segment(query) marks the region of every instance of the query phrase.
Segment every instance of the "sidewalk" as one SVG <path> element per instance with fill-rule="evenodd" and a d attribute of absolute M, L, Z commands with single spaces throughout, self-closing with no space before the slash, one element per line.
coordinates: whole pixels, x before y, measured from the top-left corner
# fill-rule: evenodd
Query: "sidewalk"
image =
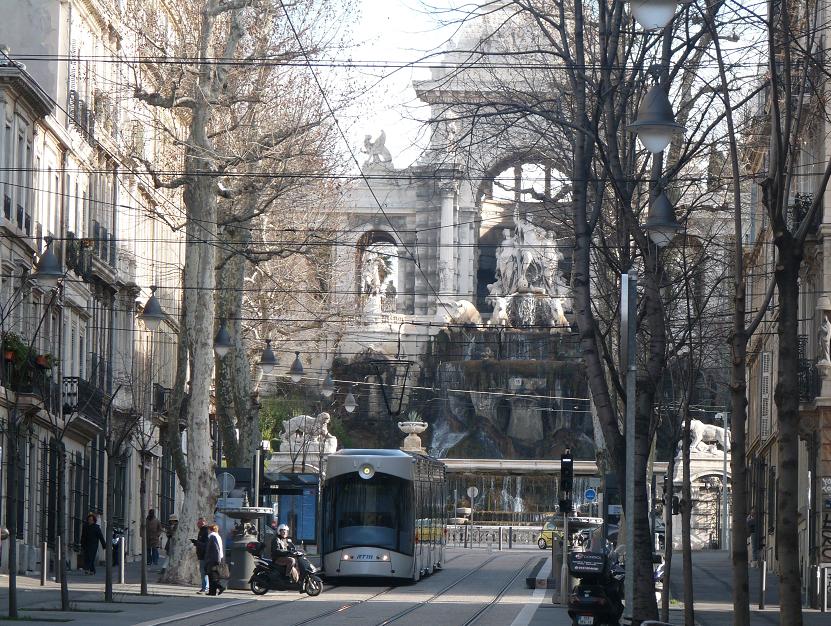
<path fill-rule="evenodd" d="M 110 626 L 114 624 L 140 624 L 147 626 L 167 623 L 171 616 L 205 613 L 252 602 L 254 598 L 249 591 L 227 591 L 218 598 L 195 594 L 197 587 L 185 587 L 158 583 L 159 569 L 155 567 L 148 570 L 148 596 L 140 596 L 140 563 L 128 563 L 125 571 L 127 583 L 123 585 L 118 584 L 118 570 L 114 568 L 114 603 L 103 603 L 105 567 L 98 567 L 95 576 L 88 576 L 77 570 L 70 571 L 67 575 L 72 612 L 57 611 L 60 607 L 60 584 L 48 579 L 45 586 L 41 587 L 39 577 L 17 576 L 19 615 L 29 624 L 52 624 L 59 622 L 89 626 Z M 0 615 L 8 615 L 8 576 L 3 574 L 0 578 Z M 16 623 L 0 616 L 0 624 Z"/>
<path fill-rule="evenodd" d="M 692 552 L 693 568 L 693 584 L 694 604 L 696 624 L 700 626 L 733 626 L 732 587 L 732 566 L 729 553 L 725 551 L 707 551 Z M 763 612 L 758 609 L 759 598 L 760 570 L 756 568 L 749 568 L 749 579 L 751 614 L 751 624 L 762 626 L 779 624 L 778 589 L 778 578 L 768 572 L 766 583 L 766 608 Z M 682 609 L 683 587 L 682 556 L 680 551 L 673 554 L 670 586 L 673 599 L 678 601 L 676 605 Z M 831 622 L 831 616 L 811 609 L 803 609 L 803 622 L 805 626 L 828 626 Z"/>

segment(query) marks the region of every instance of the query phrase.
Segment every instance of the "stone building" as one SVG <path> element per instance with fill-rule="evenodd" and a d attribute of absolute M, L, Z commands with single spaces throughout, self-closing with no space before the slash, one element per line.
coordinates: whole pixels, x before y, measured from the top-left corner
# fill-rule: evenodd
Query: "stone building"
<path fill-rule="evenodd" d="M 44 371 L 11 376 L 11 361 L 4 359 L 3 393 L 0 397 L 0 420 L 6 426 L 11 411 L 26 407 L 19 465 L 17 538 L 20 570 L 40 569 L 39 546 L 44 542 L 54 549 L 58 526 L 57 446 L 64 444 L 67 462 L 63 484 L 65 541 L 71 551 L 77 549 L 83 520 L 89 512 L 105 514 L 107 424 L 139 424 L 149 442 L 143 451 L 128 450 L 128 459 L 116 465 L 114 525 L 125 529 L 129 555 L 140 551 L 138 484 L 142 471 L 149 482 L 148 507 L 172 514 L 176 487 L 169 454 L 163 454 L 153 416 L 164 412 L 162 389 L 172 387 L 177 338 L 174 320 L 151 335 L 136 319 L 154 284 L 165 311 L 176 320 L 179 251 L 177 238 L 152 217 L 169 205 L 139 173 L 132 158 L 138 141 L 151 155 L 155 145 L 144 140 L 120 85 L 124 84 L 120 59 L 124 44 L 117 1 L 2 0 L 0 7 L 5 14 L 0 57 L 0 167 L 3 207 L 0 217 L 0 293 L 4 338 L 32 347 L 32 355 L 48 357 Z M 59 290 L 52 290 L 32 278 L 33 267 L 49 240 L 65 271 Z M 6 507 L 8 458 L 2 455 L 1 507 Z M 9 447 L 3 427 L 3 451 Z"/>

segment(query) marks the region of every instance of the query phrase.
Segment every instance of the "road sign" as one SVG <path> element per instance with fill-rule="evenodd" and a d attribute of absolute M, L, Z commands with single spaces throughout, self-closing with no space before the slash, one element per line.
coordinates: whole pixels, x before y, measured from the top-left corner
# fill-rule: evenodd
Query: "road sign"
<path fill-rule="evenodd" d="M 224 497 L 227 497 L 230 492 L 234 489 L 235 483 L 235 479 L 233 475 L 227 472 L 223 472 L 219 477 L 220 490 Z"/>
<path fill-rule="evenodd" d="M 479 492 L 478 488 L 474 486 L 472 486 L 467 489 L 467 494 L 471 499 L 476 498 Z"/>
<path fill-rule="evenodd" d="M 597 493 L 593 488 L 589 488 L 585 490 L 584 495 L 585 500 L 589 502 L 594 502 L 597 497 Z"/>

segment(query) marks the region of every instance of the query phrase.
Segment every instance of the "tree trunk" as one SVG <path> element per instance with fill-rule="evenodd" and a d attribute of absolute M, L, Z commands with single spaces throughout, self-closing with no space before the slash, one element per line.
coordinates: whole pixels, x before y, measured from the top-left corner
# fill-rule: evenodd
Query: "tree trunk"
<path fill-rule="evenodd" d="M 692 508 L 690 462 L 690 445 L 691 441 L 690 426 L 690 415 L 685 410 L 685 415 L 682 442 L 682 487 L 681 510 L 682 534 L 683 584 L 684 620 L 685 626 L 695 626 L 692 569 L 691 540 L 691 516 Z"/>
<path fill-rule="evenodd" d="M 632 544 L 635 548 L 634 555 L 635 592 L 633 611 L 633 620 L 637 624 L 644 620 L 657 619 L 658 612 L 653 580 L 653 540 L 649 521 L 649 505 L 647 475 L 648 463 L 652 440 L 649 424 L 653 409 L 653 397 L 650 389 L 645 389 L 637 394 L 636 441 L 634 476 L 626 479 L 634 482 L 635 509 L 634 513 L 634 536 Z M 647 386 L 646 380 L 638 380 L 638 386 L 642 388 Z M 631 572 L 629 556 L 627 554 L 627 571 Z"/>
<path fill-rule="evenodd" d="M 733 570 L 733 617 L 735 626 L 750 626 L 747 536 L 747 477 L 745 453 L 746 445 L 746 421 L 747 415 L 746 380 L 747 337 L 744 327 L 745 308 L 744 295 L 744 279 L 736 286 L 733 336 L 731 340 L 732 353 L 730 395 L 731 417 L 730 428 L 731 442 L 732 530 L 732 543 L 731 554 Z M 736 233 L 740 241 L 740 233 Z"/>
<path fill-rule="evenodd" d="M 246 259 L 242 253 L 250 240 L 250 230 L 241 224 L 226 228 L 220 235 L 229 253 L 217 272 L 218 300 L 217 305 L 220 319 L 224 319 L 234 347 L 225 358 L 217 359 L 217 404 L 223 441 L 223 450 L 231 466 L 250 466 L 254 450 L 259 445 L 261 438 L 257 412 L 253 409 L 251 399 L 251 368 L 242 335 L 243 299 Z"/>
<path fill-rule="evenodd" d="M 65 508 L 64 504 L 65 490 L 65 468 L 66 460 L 65 447 L 62 441 L 56 441 L 58 462 L 57 475 L 57 533 L 61 550 L 58 566 L 60 581 L 61 611 L 70 611 L 68 584 L 66 573 L 66 561 L 68 550 L 67 542 L 65 540 L 65 522 L 64 518 Z"/>
<path fill-rule="evenodd" d="M 148 595 L 147 580 L 147 562 L 148 552 L 147 531 L 146 518 L 147 514 L 146 495 L 146 471 L 144 467 L 142 458 L 142 464 L 140 468 L 141 473 L 140 486 L 140 527 L 141 549 L 141 570 L 140 595 Z"/>
<path fill-rule="evenodd" d="M 172 455 L 173 463 L 177 478 L 184 492 L 188 488 L 185 456 L 182 450 L 182 440 L 180 426 L 183 417 L 183 409 L 186 405 L 185 394 L 189 370 L 188 332 L 186 325 L 186 301 L 183 293 L 181 304 L 179 323 L 179 336 L 177 346 L 176 367 L 174 383 L 164 431 L 164 435 L 168 453 Z"/>
<path fill-rule="evenodd" d="M 8 617 L 12 619 L 18 618 L 17 594 L 17 532 L 17 508 L 19 504 L 17 500 L 18 488 L 18 481 L 19 453 L 18 440 L 17 409 L 13 407 L 10 411 L 10 416 L 8 421 L 7 440 L 9 462 L 7 466 L 7 524 L 9 535 L 8 574 L 9 580 Z M 48 563 L 44 562 L 40 567 L 48 569 Z"/>
<path fill-rule="evenodd" d="M 105 556 L 106 560 L 105 565 L 105 602 L 113 602 L 113 583 L 112 579 L 113 573 L 113 547 L 112 543 L 113 537 L 113 525 L 115 494 L 115 485 L 114 481 L 115 471 L 115 462 L 114 455 L 108 449 L 107 464 L 107 484 L 106 507 L 106 537 Z"/>
<path fill-rule="evenodd" d="M 799 560 L 798 521 L 797 517 L 799 488 L 798 475 L 799 386 L 798 381 L 798 308 L 799 288 L 798 279 L 801 256 L 794 248 L 790 232 L 782 231 L 775 238 L 779 255 L 775 272 L 775 277 L 778 293 L 779 314 L 777 326 L 778 343 L 777 380 L 774 394 L 777 410 L 777 436 L 778 470 L 776 524 L 775 534 L 778 557 L 780 612 L 780 623 L 789 626 L 802 626 L 801 573 Z"/>
<path fill-rule="evenodd" d="M 673 478 L 675 467 L 676 456 L 674 453 L 668 462 L 666 473 L 664 496 L 664 510 L 665 532 L 664 558 L 665 562 L 664 569 L 664 576 L 661 603 L 661 613 L 660 620 L 668 622 L 669 620 L 671 570 L 673 551 L 673 520 L 672 509 L 673 487 Z"/>
<path fill-rule="evenodd" d="M 185 174 L 191 176 L 183 194 L 187 217 L 184 274 L 184 293 L 185 323 L 190 361 L 190 394 L 186 410 L 187 440 L 186 488 L 183 494 L 178 527 L 171 539 L 172 552 L 165 575 L 165 581 L 183 584 L 196 584 L 199 577 L 195 554 L 186 543 L 187 534 L 195 527 L 198 517 L 214 511 L 218 491 L 213 462 L 209 418 L 211 409 L 210 402 L 214 363 L 213 336 L 215 324 L 215 309 L 214 292 L 216 285 L 215 246 L 210 243 L 217 240 L 217 203 L 215 178 L 206 174 L 215 170 L 210 157 L 213 152 L 207 132 L 211 108 L 210 99 L 213 68 L 207 59 L 214 18 L 207 5 L 202 10 L 199 37 L 199 77 L 193 95 L 194 99 L 184 164 Z"/>

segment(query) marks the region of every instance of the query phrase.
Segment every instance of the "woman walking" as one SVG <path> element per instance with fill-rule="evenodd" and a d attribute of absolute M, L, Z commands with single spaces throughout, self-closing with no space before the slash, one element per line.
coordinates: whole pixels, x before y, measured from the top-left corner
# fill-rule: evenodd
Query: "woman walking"
<path fill-rule="evenodd" d="M 223 542 L 218 532 L 219 528 L 215 523 L 209 526 L 210 532 L 208 537 L 205 555 L 205 568 L 207 572 L 209 580 L 209 586 L 207 595 L 212 596 L 221 594 L 225 589 L 220 583 L 220 577 L 218 568 L 224 556 Z"/>
<path fill-rule="evenodd" d="M 103 534 L 100 527 L 97 523 L 97 518 L 93 513 L 89 513 L 82 529 L 81 538 L 80 542 L 84 556 L 84 568 L 86 573 L 91 574 L 95 574 L 95 563 L 99 542 L 102 548 L 106 549 Z"/>

